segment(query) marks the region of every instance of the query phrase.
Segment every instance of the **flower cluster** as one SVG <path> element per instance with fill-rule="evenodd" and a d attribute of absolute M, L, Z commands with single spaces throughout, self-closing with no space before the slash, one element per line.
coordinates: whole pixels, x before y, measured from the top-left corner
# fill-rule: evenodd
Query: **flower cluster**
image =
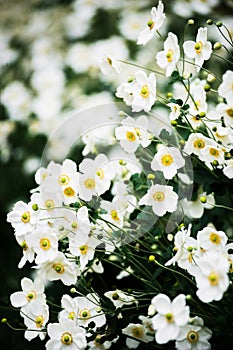
<path fill-rule="evenodd" d="M 153 69 L 132 63 L 133 72 L 116 87 L 115 97 L 123 100 L 127 110 L 111 109 L 112 115 L 102 119 L 105 128 L 111 126 L 112 133 L 102 131 L 108 147 L 100 145 L 84 114 L 87 130 L 82 135 L 83 144 L 82 159 L 72 154 L 61 163 L 51 160 L 47 166 L 39 168 L 35 175 L 36 188 L 32 189 L 29 202 L 19 200 L 7 215 L 7 220 L 13 227 L 16 240 L 22 249 L 22 256 L 17 267 L 32 266 L 34 273 L 31 278 L 24 277 L 21 281 L 22 290 L 11 294 L 10 299 L 12 307 L 19 309 L 25 325 L 24 337 L 28 340 L 38 337 L 43 341 L 47 350 L 59 349 L 98 350 L 121 347 L 147 349 L 170 346 L 179 350 L 207 350 L 219 343 L 215 332 L 220 335 L 226 324 L 221 325 L 223 318 L 231 325 L 233 315 L 228 307 L 231 299 L 232 268 L 233 264 L 231 219 L 228 215 L 232 204 L 231 181 L 233 177 L 232 126 L 233 93 L 232 84 L 233 72 L 228 68 L 229 60 L 223 58 L 225 65 L 221 77 L 208 69 L 216 55 L 206 27 L 199 27 L 189 40 L 183 39 L 171 31 L 165 36 L 159 32 L 166 24 L 164 4 L 160 0 L 157 6 L 151 9 L 146 24 L 137 37 L 137 45 L 145 47 L 158 34 L 162 50 L 158 49 L 153 58 Z M 55 73 L 43 75 L 34 73 L 32 80 L 35 91 L 43 84 L 57 96 L 61 94 L 59 87 L 64 83 L 61 75 Z M 120 76 L 126 62 L 103 52 L 99 65 L 104 74 Z M 50 292 L 53 284 L 56 288 L 54 300 L 50 302 Z M 224 332 L 226 336 L 231 342 L 231 329 Z M 233 46 L 230 33 L 227 42 Z M 73 66 L 78 70 L 77 61 L 72 61 Z M 72 47 L 75 52 L 85 47 Z M 213 20 L 207 20 L 208 25 L 213 25 Z M 51 77 L 56 88 L 51 87 Z M 193 19 L 187 25 L 192 28 Z M 215 0 L 210 6 L 217 5 Z"/>

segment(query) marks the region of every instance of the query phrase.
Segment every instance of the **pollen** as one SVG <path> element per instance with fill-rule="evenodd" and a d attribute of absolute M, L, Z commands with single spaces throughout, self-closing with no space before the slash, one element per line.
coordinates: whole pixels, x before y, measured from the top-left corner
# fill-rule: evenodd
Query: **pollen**
<path fill-rule="evenodd" d="M 201 139 L 197 139 L 194 143 L 194 147 L 198 149 L 203 149 L 205 146 L 205 142 Z"/>
<path fill-rule="evenodd" d="M 167 313 L 165 316 L 168 323 L 173 323 L 174 321 L 174 317 L 172 313 Z"/>
<path fill-rule="evenodd" d="M 30 220 L 30 212 L 28 211 L 26 212 L 24 212 L 21 217 L 21 221 L 24 223 L 28 223 Z"/>
<path fill-rule="evenodd" d="M 165 194 L 163 192 L 159 191 L 157 193 L 156 191 L 153 195 L 153 199 L 158 202 L 160 202 L 164 201 L 165 197 Z"/>
<path fill-rule="evenodd" d="M 67 177 L 69 176 L 64 174 L 60 176 L 58 181 L 60 185 L 67 185 L 69 183 L 70 179 L 71 178 Z"/>
<path fill-rule="evenodd" d="M 112 210 L 110 214 L 111 214 L 111 218 L 116 221 L 120 220 L 118 214 L 119 213 L 115 210 Z"/>
<path fill-rule="evenodd" d="M 80 246 L 79 249 L 82 255 L 85 255 L 86 254 L 88 250 L 88 246 L 86 245 L 82 245 L 84 246 Z"/>
<path fill-rule="evenodd" d="M 96 174 L 101 180 L 104 178 L 104 172 L 102 168 L 98 168 L 100 169 L 97 169 Z"/>
<path fill-rule="evenodd" d="M 47 238 L 41 238 L 40 241 L 40 248 L 44 250 L 46 250 L 50 249 L 51 245 L 50 240 Z"/>
<path fill-rule="evenodd" d="M 29 302 L 34 299 L 36 299 L 36 295 L 35 291 L 31 291 L 27 294 L 26 298 L 28 302 L 29 300 Z"/>
<path fill-rule="evenodd" d="M 187 340 L 191 343 L 196 343 L 198 341 L 199 337 L 198 333 L 196 331 L 190 330 L 187 335 Z"/>
<path fill-rule="evenodd" d="M 216 157 L 218 157 L 220 155 L 219 151 L 215 148 L 210 148 L 209 152 L 211 156 Z"/>
<path fill-rule="evenodd" d="M 161 160 L 163 165 L 166 166 L 170 166 L 173 162 L 173 157 L 169 154 L 165 155 L 164 155 Z"/>
<path fill-rule="evenodd" d="M 143 329 L 138 327 L 134 327 L 132 330 L 132 336 L 139 339 L 143 337 Z"/>
<path fill-rule="evenodd" d="M 38 328 L 42 328 L 44 320 L 44 319 L 43 315 L 38 315 L 35 320 L 36 326 Z"/>
<path fill-rule="evenodd" d="M 233 117 L 233 108 L 230 108 L 226 110 L 226 114 L 227 113 L 229 117 Z"/>
<path fill-rule="evenodd" d="M 219 281 L 219 277 L 218 276 L 215 272 L 211 272 L 211 273 L 208 277 L 209 281 L 212 286 L 214 286 L 218 285 Z"/>
<path fill-rule="evenodd" d="M 75 194 L 75 192 L 73 188 L 72 187 L 68 187 L 63 191 L 65 192 L 63 192 L 65 196 L 69 197 L 73 197 Z"/>
<path fill-rule="evenodd" d="M 172 62 L 173 57 L 174 53 L 175 52 L 171 49 L 169 49 L 166 55 L 166 57 L 168 62 Z"/>
<path fill-rule="evenodd" d="M 215 233 L 211 233 L 209 239 L 210 237 L 210 240 L 212 243 L 217 245 L 220 244 L 221 240 L 219 235 Z"/>
<path fill-rule="evenodd" d="M 81 319 L 85 319 L 85 320 L 89 319 L 91 315 L 89 309 L 85 308 L 83 310 L 82 308 L 79 312 L 79 318 Z"/>
<path fill-rule="evenodd" d="M 145 86 L 142 86 L 140 93 L 140 94 L 143 98 L 147 98 L 149 95 L 149 89 L 148 85 L 143 85 Z"/>
<path fill-rule="evenodd" d="M 84 185 L 87 189 L 94 189 L 96 184 L 95 185 L 95 180 L 90 178 L 89 178 L 85 180 Z"/>
<path fill-rule="evenodd" d="M 62 334 L 61 338 L 61 342 L 65 345 L 71 345 L 73 343 L 73 339 L 71 333 L 67 332 L 66 332 Z"/>
<path fill-rule="evenodd" d="M 129 131 L 126 133 L 126 139 L 131 142 L 135 142 L 136 141 L 136 137 L 134 133 Z"/>
<path fill-rule="evenodd" d="M 150 30 L 152 30 L 155 24 L 152 20 L 150 20 L 147 22 L 147 26 L 148 26 Z"/>
<path fill-rule="evenodd" d="M 59 274 L 63 274 L 65 271 L 65 269 L 63 265 L 59 263 L 54 263 L 56 264 L 53 264 L 52 268 Z"/>
<path fill-rule="evenodd" d="M 49 199 L 45 201 L 45 207 L 48 209 L 53 209 L 54 207 L 54 201 Z"/>
<path fill-rule="evenodd" d="M 194 48 L 195 48 L 196 53 L 199 54 L 201 53 L 203 45 L 201 41 L 200 41 L 196 43 Z"/>

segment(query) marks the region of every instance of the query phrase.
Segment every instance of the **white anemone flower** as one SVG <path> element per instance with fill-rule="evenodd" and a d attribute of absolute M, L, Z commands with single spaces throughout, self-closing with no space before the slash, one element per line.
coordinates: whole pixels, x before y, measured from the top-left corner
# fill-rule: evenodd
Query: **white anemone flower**
<path fill-rule="evenodd" d="M 207 145 L 211 145 L 212 144 L 212 140 L 211 140 L 202 134 L 200 133 L 191 133 L 184 147 L 184 152 L 188 154 L 188 155 L 193 154 L 199 156 L 201 152 Z"/>
<path fill-rule="evenodd" d="M 118 127 L 115 129 L 115 133 L 116 137 L 120 142 L 121 147 L 127 152 L 130 153 L 134 153 L 137 149 L 140 144 L 143 148 L 144 148 L 148 146 L 151 142 L 150 135 L 147 131 L 148 124 L 148 120 L 146 116 L 141 116 L 135 120 L 134 118 L 130 117 L 125 118 L 122 122 L 122 126 Z"/>
<path fill-rule="evenodd" d="M 25 338 L 30 341 L 38 336 L 41 340 L 45 339 L 46 333 L 45 326 L 49 319 L 49 309 L 46 303 L 42 303 L 38 301 L 36 301 L 33 306 L 34 307 L 27 310 L 25 310 L 21 311 L 21 315 L 24 319 L 24 322 L 27 328 L 27 329 L 24 334 Z"/>
<path fill-rule="evenodd" d="M 207 40 L 207 28 L 200 27 L 198 30 L 197 36 L 196 37 L 196 41 L 188 41 L 184 42 L 183 46 L 186 57 L 187 55 L 189 58 L 193 58 L 195 59 L 195 63 L 197 70 L 197 72 L 199 72 L 205 60 L 207 60 L 210 58 L 212 51 L 212 47 L 211 43 Z"/>
<path fill-rule="evenodd" d="M 222 299 L 224 293 L 228 288 L 230 282 L 228 275 L 229 267 L 229 263 L 228 258 L 226 254 L 221 254 L 215 250 L 210 250 L 202 257 L 197 261 L 200 271 L 195 277 L 198 290 L 196 294 L 201 301 L 207 303 L 214 301 L 218 301 Z"/>
<path fill-rule="evenodd" d="M 100 58 L 100 68 L 103 74 L 108 75 L 114 75 L 112 74 L 120 73 L 120 66 L 119 62 L 115 59 L 111 57 L 112 56 L 106 54 L 106 55 Z"/>
<path fill-rule="evenodd" d="M 142 324 L 136 323 L 138 324 L 130 323 L 128 326 L 123 329 L 122 328 L 122 333 L 126 335 L 130 336 L 130 338 L 126 338 L 126 344 L 129 349 L 135 349 L 139 346 L 141 342 L 148 343 L 148 342 L 153 340 L 154 337 L 150 335 L 146 335 L 147 331 L 146 327 Z"/>
<path fill-rule="evenodd" d="M 12 306 L 17 307 L 21 307 L 28 309 L 33 308 L 35 301 L 43 303 L 45 301 L 44 286 L 44 285 L 41 279 L 37 278 L 33 282 L 30 278 L 24 277 L 21 281 L 21 283 L 22 291 L 15 292 L 11 294 L 10 299 Z"/>
<path fill-rule="evenodd" d="M 224 167 L 223 171 L 224 175 L 230 179 L 232 179 L 233 177 L 233 159 L 229 159 L 231 160 L 227 160 L 225 163 L 226 165 Z"/>
<path fill-rule="evenodd" d="M 176 66 L 179 60 L 180 56 L 180 50 L 177 37 L 174 33 L 170 32 L 169 32 L 167 38 L 164 43 L 164 51 L 162 51 L 158 52 L 156 56 L 157 63 L 161 69 L 166 69 L 166 77 L 170 77 L 173 71 L 176 70 Z"/>
<path fill-rule="evenodd" d="M 159 294 L 153 298 L 151 303 L 154 307 L 157 313 L 152 319 L 152 326 L 155 331 L 156 329 L 155 339 L 158 344 L 163 344 L 168 342 L 168 341 L 176 339 L 179 333 L 181 327 L 187 324 L 189 319 L 189 306 L 186 306 L 185 299 L 185 295 L 182 294 L 178 295 L 172 302 L 167 295 L 163 294 Z"/>
<path fill-rule="evenodd" d="M 181 168 L 185 165 L 185 161 L 181 154 L 181 153 L 177 148 L 173 147 L 168 147 L 161 145 L 158 151 L 155 155 L 151 163 L 151 166 L 152 170 L 157 171 L 157 170 L 162 171 L 165 178 L 166 179 L 171 179 L 177 174 L 177 170 Z"/>
<path fill-rule="evenodd" d="M 87 343 L 86 338 L 86 334 L 85 329 L 75 325 L 71 320 L 67 320 L 61 319 L 59 323 L 52 323 L 48 324 L 48 335 L 51 339 L 47 341 L 46 346 L 46 350 L 52 350 L 56 349 L 63 350 L 67 350 L 67 347 L 70 346 L 70 349 L 82 350 L 86 349 Z"/>
<path fill-rule="evenodd" d="M 233 104 L 233 87 L 232 89 L 233 81 L 233 71 L 228 70 L 223 74 L 222 79 L 222 83 L 219 85 L 218 90 L 219 95 L 225 98 L 227 103 L 228 104 L 232 106 Z"/>
<path fill-rule="evenodd" d="M 171 186 L 165 186 L 157 184 L 151 186 L 146 194 L 140 199 L 139 204 L 140 205 L 147 205 L 152 206 L 152 209 L 155 214 L 159 216 L 164 216 L 167 212 L 171 213 L 175 211 L 177 207 L 178 199 L 178 195 L 173 191 L 173 187 Z"/>
<path fill-rule="evenodd" d="M 180 330 L 179 334 L 176 339 L 175 345 L 177 350 L 210 350 L 211 348 L 211 344 L 207 341 L 211 338 L 212 334 L 212 331 L 208 328 L 204 326 L 204 322 L 202 318 L 201 318 L 197 316 L 190 320 L 188 324 L 180 328 Z"/>
<path fill-rule="evenodd" d="M 120 308 L 124 305 L 130 305 L 134 303 L 137 303 L 136 299 L 128 294 L 127 294 L 120 290 L 116 289 L 117 290 L 105 292 L 104 295 L 111 300 L 116 308 Z"/>
<path fill-rule="evenodd" d="M 139 45 L 144 45 L 149 41 L 152 39 L 156 32 L 163 24 L 166 17 L 163 11 L 164 11 L 164 6 L 161 0 L 160 0 L 158 5 L 156 9 L 154 6 L 151 10 L 151 19 L 147 22 L 147 26 L 140 34 L 137 43 Z"/>
<path fill-rule="evenodd" d="M 80 260 L 80 267 L 82 271 L 85 268 L 89 261 L 93 259 L 94 257 L 95 252 L 95 248 L 100 244 L 99 240 L 92 236 L 77 236 L 77 235 L 73 237 L 70 236 L 69 243 L 69 247 L 70 251 L 74 256 L 78 256 Z"/>
<path fill-rule="evenodd" d="M 214 250 L 220 252 L 224 252 L 227 242 L 227 237 L 224 231 L 218 231 L 211 227 L 206 227 L 200 231 L 198 231 L 197 235 L 197 239 L 201 248 L 208 251 L 209 250 Z"/>

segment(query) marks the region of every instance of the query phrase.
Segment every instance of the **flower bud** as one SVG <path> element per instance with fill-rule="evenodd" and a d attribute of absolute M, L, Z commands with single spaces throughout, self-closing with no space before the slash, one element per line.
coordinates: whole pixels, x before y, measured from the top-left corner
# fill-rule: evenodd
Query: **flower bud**
<path fill-rule="evenodd" d="M 209 92 L 211 90 L 211 86 L 209 84 L 205 84 L 204 88 L 205 92 Z"/>
<path fill-rule="evenodd" d="M 2 318 L 1 322 L 2 324 L 6 324 L 7 322 L 7 318 Z"/>
<path fill-rule="evenodd" d="M 222 25 L 222 23 L 223 22 L 220 21 L 216 22 L 216 26 L 219 27 L 223 26 Z"/>
<path fill-rule="evenodd" d="M 177 127 L 177 123 L 178 124 L 176 120 L 172 120 L 171 123 L 171 125 L 175 127 L 176 125 Z"/>
<path fill-rule="evenodd" d="M 150 181 L 151 180 L 155 179 L 155 175 L 150 173 L 150 174 L 147 175 L 147 177 Z"/>
<path fill-rule="evenodd" d="M 217 50 L 221 49 L 222 45 L 220 42 L 216 42 L 213 47 L 215 49 L 213 50 Z"/>
<path fill-rule="evenodd" d="M 196 22 L 192 19 L 189 19 L 187 23 L 188 25 L 192 25 Z"/>
<path fill-rule="evenodd" d="M 202 202 L 203 204 L 207 202 L 207 200 L 206 196 L 204 196 L 200 197 L 201 204 Z"/>
<path fill-rule="evenodd" d="M 155 260 L 155 256 L 154 255 L 150 255 L 149 258 L 149 262 L 154 262 Z"/>
<path fill-rule="evenodd" d="M 205 22 L 209 25 L 212 25 L 213 24 L 213 20 L 211 19 L 209 19 Z"/>

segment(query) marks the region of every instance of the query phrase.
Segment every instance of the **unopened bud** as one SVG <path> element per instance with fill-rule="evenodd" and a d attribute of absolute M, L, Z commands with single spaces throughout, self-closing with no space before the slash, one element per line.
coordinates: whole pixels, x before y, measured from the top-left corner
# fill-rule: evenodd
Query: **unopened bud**
<path fill-rule="evenodd" d="M 216 22 L 216 26 L 219 27 L 223 26 L 222 25 L 222 23 L 223 22 L 220 21 Z"/>
<path fill-rule="evenodd" d="M 171 125 L 175 127 L 176 125 L 177 127 L 178 122 L 176 120 L 172 120 L 171 123 Z"/>
<path fill-rule="evenodd" d="M 149 258 L 149 262 L 154 262 L 155 260 L 155 256 L 154 255 L 150 255 Z"/>
<path fill-rule="evenodd" d="M 213 20 L 211 19 L 209 19 L 205 22 L 209 25 L 212 25 L 213 24 Z"/>
<path fill-rule="evenodd" d="M 188 25 L 192 25 L 196 22 L 192 19 L 189 19 L 187 23 Z"/>
<path fill-rule="evenodd" d="M 151 180 L 155 179 L 155 175 L 150 173 L 150 174 L 147 175 L 147 177 L 150 181 Z"/>
<path fill-rule="evenodd" d="M 207 83 L 204 87 L 205 92 L 209 92 L 211 90 L 211 86 L 208 84 Z"/>
<path fill-rule="evenodd" d="M 213 50 L 217 50 L 221 49 L 222 45 L 220 42 L 216 42 L 213 47 L 215 49 Z"/>

